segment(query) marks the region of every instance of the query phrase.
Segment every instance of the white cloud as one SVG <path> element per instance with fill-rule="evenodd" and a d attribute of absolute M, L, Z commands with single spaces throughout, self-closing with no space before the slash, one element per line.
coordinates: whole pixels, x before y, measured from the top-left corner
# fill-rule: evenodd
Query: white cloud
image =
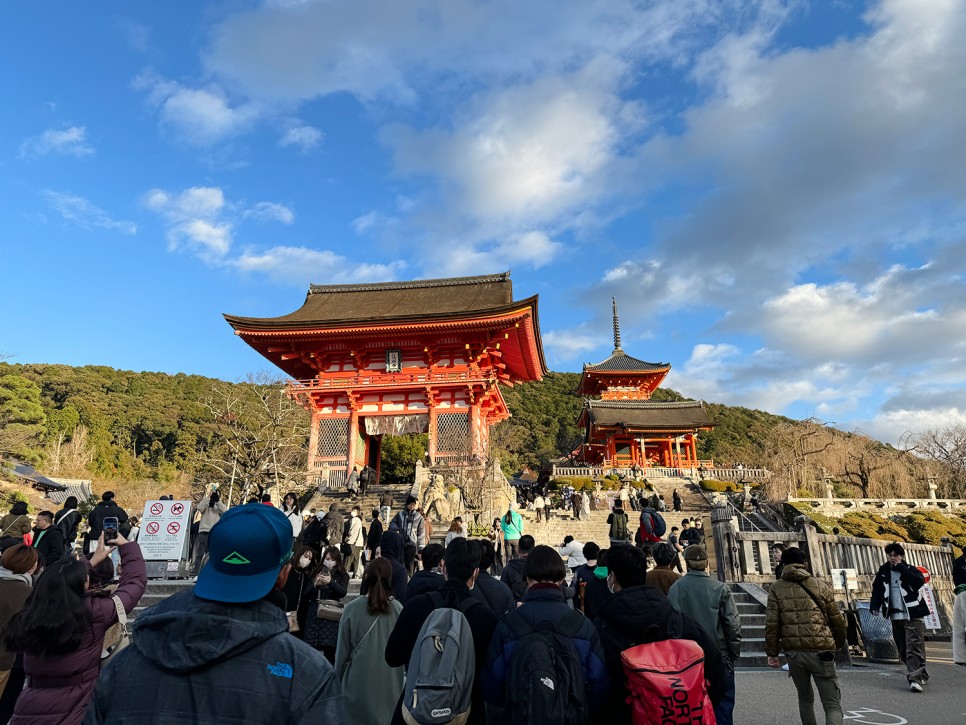
<path fill-rule="evenodd" d="M 243 217 L 254 219 L 258 221 L 275 221 L 289 225 L 294 222 L 295 216 L 291 209 L 281 204 L 270 202 L 260 202 L 243 212 Z"/>
<path fill-rule="evenodd" d="M 115 219 L 84 197 L 76 195 L 47 190 L 42 193 L 49 206 L 66 220 L 88 229 L 97 228 L 118 231 L 132 236 L 137 233 L 137 225 L 133 222 Z"/>
<path fill-rule="evenodd" d="M 177 195 L 158 189 L 152 189 L 144 197 L 145 206 L 165 218 L 168 225 L 166 236 L 171 250 L 186 248 L 208 261 L 213 261 L 225 256 L 230 250 L 233 240 L 233 225 L 221 217 L 226 206 L 222 189 L 215 187 L 192 187 Z"/>
<path fill-rule="evenodd" d="M 247 251 L 231 262 L 234 267 L 244 272 L 258 272 L 277 282 L 305 285 L 311 283 L 347 283 L 369 281 L 374 279 L 390 281 L 406 266 L 400 260 L 389 264 L 353 263 L 341 255 L 329 250 L 319 250 L 303 247 L 277 246 L 261 252 Z"/>
<path fill-rule="evenodd" d="M 322 131 L 312 126 L 301 124 L 295 124 L 286 128 L 279 141 L 278 145 L 282 147 L 294 146 L 303 153 L 313 150 L 321 144 L 325 136 Z"/>
<path fill-rule="evenodd" d="M 251 128 L 261 114 L 257 104 L 249 102 L 233 106 L 223 91 L 214 84 L 203 89 L 186 87 L 176 82 L 166 80 L 152 73 L 143 73 L 134 80 L 135 89 L 148 91 L 148 103 L 157 109 L 161 125 L 189 143 L 199 146 L 216 144 Z"/>
<path fill-rule="evenodd" d="M 561 362 L 575 360 L 601 346 L 601 342 L 607 342 L 600 335 L 589 332 L 586 327 L 578 327 L 572 329 L 547 331 L 542 333 L 542 342 L 550 359 Z"/>
<path fill-rule="evenodd" d="M 41 156 L 51 154 L 60 154 L 81 157 L 92 155 L 96 150 L 88 143 L 85 126 L 72 126 L 64 129 L 49 129 L 38 135 L 28 138 L 20 146 L 20 157 Z"/>

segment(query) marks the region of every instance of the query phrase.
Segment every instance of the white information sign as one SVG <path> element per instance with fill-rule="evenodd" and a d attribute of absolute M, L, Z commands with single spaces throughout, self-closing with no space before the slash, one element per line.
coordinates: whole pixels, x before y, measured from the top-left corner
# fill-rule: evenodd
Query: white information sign
<path fill-rule="evenodd" d="M 191 501 L 146 501 L 138 541 L 145 560 L 150 561 L 177 561 L 182 559 L 186 540 L 190 529 L 193 505 Z"/>
<path fill-rule="evenodd" d="M 850 591 L 858 591 L 857 570 L 855 569 L 845 568 L 847 569 L 832 569 L 831 572 L 833 582 L 833 586 L 836 591 L 845 591 L 846 587 Z"/>
<path fill-rule="evenodd" d="M 924 617 L 924 623 L 925 627 L 931 630 L 937 630 L 941 629 L 941 624 L 937 612 L 938 612 L 936 599 L 931 584 L 926 584 L 920 589 L 923 598 L 929 607 L 930 612 L 928 616 Z"/>

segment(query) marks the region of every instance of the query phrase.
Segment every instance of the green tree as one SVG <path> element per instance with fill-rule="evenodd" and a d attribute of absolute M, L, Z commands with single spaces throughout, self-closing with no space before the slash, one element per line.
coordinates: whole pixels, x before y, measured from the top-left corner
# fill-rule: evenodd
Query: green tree
<path fill-rule="evenodd" d="M 41 402 L 41 390 L 35 383 L 20 374 L 9 374 L 0 375 L 0 452 L 31 463 L 38 463 L 42 457 L 41 442 L 46 430 L 46 417 Z"/>
<path fill-rule="evenodd" d="M 416 462 L 425 458 L 428 445 L 428 434 L 410 434 L 397 436 L 383 436 L 381 445 L 380 478 L 381 483 L 390 484 L 410 482 L 413 480 Z"/>

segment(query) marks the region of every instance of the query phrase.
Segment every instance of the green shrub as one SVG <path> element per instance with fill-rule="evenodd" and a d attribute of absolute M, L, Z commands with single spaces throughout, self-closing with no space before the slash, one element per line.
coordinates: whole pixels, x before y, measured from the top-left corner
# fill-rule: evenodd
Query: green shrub
<path fill-rule="evenodd" d="M 699 485 L 703 490 L 717 492 L 736 491 L 737 484 L 733 482 L 727 482 L 715 479 L 702 479 Z"/>
<path fill-rule="evenodd" d="M 844 515 L 839 521 L 839 526 L 842 532 L 848 535 L 873 539 L 906 541 L 910 541 L 910 534 L 902 525 L 888 518 L 874 514 L 863 512 L 855 512 Z"/>
<path fill-rule="evenodd" d="M 816 530 L 820 533 L 831 534 L 833 528 L 837 527 L 841 529 L 838 520 L 816 512 L 808 504 L 794 502 L 796 503 L 785 502 L 783 505 L 783 512 L 787 521 L 792 525 L 796 516 L 803 515 L 809 517 L 815 524 Z"/>
<path fill-rule="evenodd" d="M 966 545 L 966 524 L 960 516 L 945 516 L 937 512 L 929 511 L 916 511 L 907 516 L 904 524 L 914 542 L 939 546 L 943 537 L 950 537 L 958 548 Z"/>

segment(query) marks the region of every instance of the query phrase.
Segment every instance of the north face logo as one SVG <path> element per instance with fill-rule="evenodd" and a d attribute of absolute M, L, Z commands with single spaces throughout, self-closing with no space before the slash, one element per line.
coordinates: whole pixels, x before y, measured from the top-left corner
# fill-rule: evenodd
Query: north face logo
<path fill-rule="evenodd" d="M 555 691 L 555 687 L 553 681 L 548 677 L 544 677 L 539 681 L 547 687 L 552 691 Z"/>
<path fill-rule="evenodd" d="M 236 565 L 250 564 L 251 562 L 246 558 L 236 551 L 234 551 L 222 560 L 225 563 Z"/>
<path fill-rule="evenodd" d="M 272 675 L 283 678 L 292 679 L 293 675 L 293 670 L 290 664 L 280 662 L 273 665 L 267 665 L 267 669 Z"/>

